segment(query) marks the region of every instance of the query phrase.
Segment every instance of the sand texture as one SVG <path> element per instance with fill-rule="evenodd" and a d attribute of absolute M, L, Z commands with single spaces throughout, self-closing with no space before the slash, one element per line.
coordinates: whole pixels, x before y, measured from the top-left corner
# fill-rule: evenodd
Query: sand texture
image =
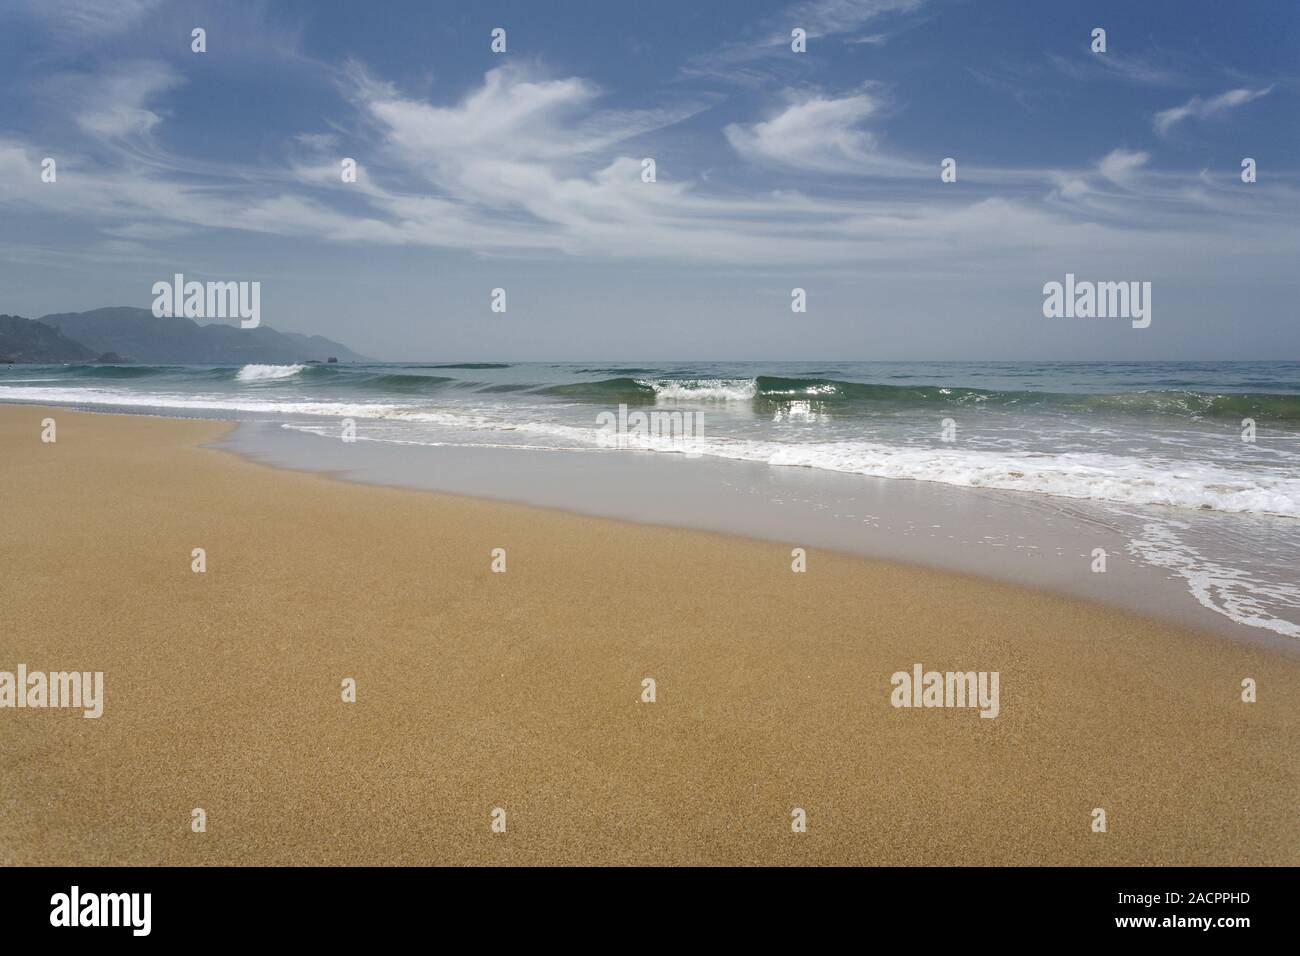
<path fill-rule="evenodd" d="M 227 424 L 1 406 L 0 669 L 104 671 L 104 716 L 96 721 L 67 710 L 0 709 L 0 864 L 1300 864 L 1300 655 L 1209 636 L 1066 598 L 928 570 L 812 550 L 806 574 L 791 573 L 790 545 L 590 518 L 491 501 L 368 486 L 263 467 L 199 444 L 219 437 Z M 984 720 L 972 709 L 894 709 L 889 676 L 920 661 L 928 669 L 1000 672 L 1000 716 Z M 1258 681 L 1258 703 L 1241 702 L 1242 678 Z M 1091 811 L 1105 808 L 1108 833 L 1091 833 Z M 806 809 L 807 833 L 791 832 L 792 809 Z M 44 417 L 57 420 L 57 442 L 40 441 Z M 507 573 L 492 573 L 493 548 L 506 549 Z M 192 549 L 206 549 L 207 572 L 191 571 Z M 192 809 L 206 810 L 207 832 L 192 832 Z M 643 678 L 656 680 L 656 702 L 641 702 Z M 506 809 L 506 833 L 492 832 L 491 812 Z M 356 703 L 341 700 L 344 678 L 356 680 Z"/>

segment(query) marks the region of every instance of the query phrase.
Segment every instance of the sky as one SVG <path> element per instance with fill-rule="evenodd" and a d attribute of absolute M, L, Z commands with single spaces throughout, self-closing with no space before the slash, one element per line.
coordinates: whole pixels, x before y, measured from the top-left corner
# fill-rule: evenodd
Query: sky
<path fill-rule="evenodd" d="M 263 325 L 326 336 L 385 360 L 1168 360 L 1300 359 L 1300 3 L 1284 0 L 1023 3 L 1015 0 L 832 0 L 615 3 L 557 0 L 477 3 L 313 0 L 0 0 L 0 312 L 36 316 L 120 305 L 151 307 L 153 284 L 178 272 L 197 281 L 260 281 Z M 1080 280 L 1151 282 L 1151 323 L 1043 316 L 1044 286 L 1070 273 Z M 807 311 L 792 312 L 792 289 L 805 289 Z M 956 160 L 956 182 L 940 179 L 943 159 Z M 1256 160 L 1256 182 L 1241 181 L 1245 157 Z M 56 181 L 41 181 L 43 159 L 55 159 Z M 356 182 L 343 182 L 343 159 L 356 160 Z M 505 289 L 506 312 L 490 309 L 495 288 Z M 1094 29 L 1105 29 L 1106 52 L 1092 51 Z M 205 30 L 206 52 L 192 51 L 194 29 Z M 806 31 L 806 51 L 791 49 L 794 29 Z M 505 30 L 505 52 L 491 49 L 496 28 Z"/>

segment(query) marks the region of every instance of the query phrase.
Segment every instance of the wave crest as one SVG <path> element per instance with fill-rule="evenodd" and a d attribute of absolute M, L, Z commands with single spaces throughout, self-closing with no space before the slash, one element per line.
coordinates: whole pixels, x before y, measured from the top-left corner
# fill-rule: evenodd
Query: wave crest
<path fill-rule="evenodd" d="M 292 377 L 300 373 L 306 366 L 301 364 L 295 365 L 275 365 L 249 364 L 242 367 L 237 374 L 236 379 L 242 382 L 258 382 L 280 380 Z"/>

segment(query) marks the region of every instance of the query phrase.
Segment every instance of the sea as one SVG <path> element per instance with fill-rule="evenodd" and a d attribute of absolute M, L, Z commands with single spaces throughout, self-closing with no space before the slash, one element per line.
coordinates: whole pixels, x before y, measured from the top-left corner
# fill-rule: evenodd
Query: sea
<path fill-rule="evenodd" d="M 969 551 L 965 569 L 976 571 L 995 547 L 1056 553 L 1092 597 L 1100 587 L 1090 527 L 1110 559 L 1177 583 L 1187 600 L 1242 627 L 1294 640 L 1300 632 L 1300 362 L 427 362 L 418 363 L 207 366 L 71 365 L 0 367 L 0 401 L 70 406 L 83 409 L 240 420 L 262 436 L 281 434 L 292 449 L 318 448 L 332 469 L 343 443 L 359 458 L 371 450 L 441 449 L 443 455 L 492 451 L 491 480 L 445 487 L 644 520 L 672 519 L 671 507 L 645 508 L 645 488 L 624 502 L 583 509 L 583 495 L 530 491 L 529 451 L 571 462 L 574 483 L 606 466 L 609 474 L 669 474 L 682 485 L 670 496 L 687 524 L 786 539 L 805 526 L 813 543 L 888 556 L 888 536 L 923 535 L 926 508 L 938 514 L 952 495 L 979 495 L 958 528 L 932 524 L 936 552 Z M 708 482 L 744 487 L 752 512 L 692 501 L 690 470 L 658 471 L 652 461 L 692 461 Z M 1035 514 L 1067 518 L 1071 532 L 1032 543 Z M 911 507 L 906 527 L 890 518 L 889 495 Z M 760 513 L 802 502 L 775 526 Z M 925 486 L 925 507 L 896 489 Z M 1139 607 L 1143 589 L 1132 583 L 1125 591 Z M 859 494 L 884 515 L 852 504 Z M 421 487 L 441 487 L 435 476 L 423 475 Z"/>

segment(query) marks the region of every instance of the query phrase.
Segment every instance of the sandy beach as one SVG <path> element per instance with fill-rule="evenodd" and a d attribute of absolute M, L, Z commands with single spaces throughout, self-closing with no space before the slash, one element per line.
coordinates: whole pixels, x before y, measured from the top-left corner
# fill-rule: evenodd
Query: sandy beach
<path fill-rule="evenodd" d="M 98 720 L 68 710 L 0 709 L 0 862 L 6 865 L 237 864 L 1300 864 L 1300 653 L 1221 638 L 1072 599 L 924 568 L 810 550 L 805 574 L 792 573 L 790 547 L 703 532 L 647 526 L 457 496 L 366 486 L 262 466 L 210 447 L 229 424 L 0 406 L 0 484 L 4 497 L 0 670 L 103 671 L 106 699 Z M 999 672 L 1001 707 L 993 720 L 969 708 L 894 708 L 890 676 L 920 663 L 928 670 Z M 1258 702 L 1240 700 L 1245 677 L 1258 682 Z M 57 420 L 57 442 L 41 442 L 44 418 Z M 791 832 L 793 809 L 806 810 L 807 833 Z M 1092 833 L 1093 808 L 1105 809 L 1107 833 Z M 493 808 L 506 810 L 506 833 L 492 832 Z M 206 550 L 206 572 L 191 570 L 193 548 Z M 193 809 L 206 811 L 206 833 L 192 832 Z M 506 550 L 506 573 L 491 570 L 495 548 Z M 644 678 L 656 681 L 656 701 L 641 701 Z M 341 699 L 344 679 L 356 680 L 356 702 Z"/>

